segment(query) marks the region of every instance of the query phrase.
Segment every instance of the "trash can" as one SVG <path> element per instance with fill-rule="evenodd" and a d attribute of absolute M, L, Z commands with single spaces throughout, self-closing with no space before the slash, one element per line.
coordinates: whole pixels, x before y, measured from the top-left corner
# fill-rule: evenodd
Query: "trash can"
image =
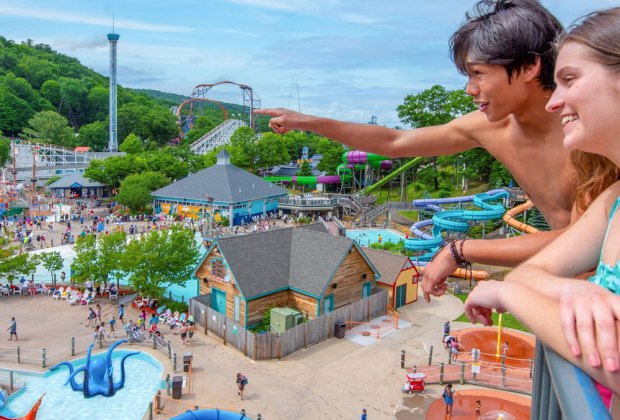
<path fill-rule="evenodd" d="M 185 373 L 189 372 L 189 368 L 191 367 L 193 357 L 192 352 L 185 352 L 183 355 L 183 370 Z"/>
<path fill-rule="evenodd" d="M 345 338 L 346 327 L 346 323 L 342 322 L 338 322 L 337 324 L 336 322 L 334 336 L 337 338 L 341 339 Z"/>
<path fill-rule="evenodd" d="M 182 397 L 182 393 L 183 377 L 181 376 L 174 376 L 172 380 L 172 398 L 175 399 L 181 399 Z"/>

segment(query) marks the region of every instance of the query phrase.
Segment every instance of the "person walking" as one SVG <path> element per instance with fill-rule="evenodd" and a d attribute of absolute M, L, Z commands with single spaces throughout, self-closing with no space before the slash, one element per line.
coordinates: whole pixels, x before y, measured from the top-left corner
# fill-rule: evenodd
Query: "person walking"
<path fill-rule="evenodd" d="M 110 330 L 108 336 L 109 337 L 111 333 L 115 339 L 116 337 L 115 332 L 115 328 L 116 320 L 114 316 L 112 316 L 112 317 L 109 321 Z"/>
<path fill-rule="evenodd" d="M 123 323 L 124 309 L 124 304 L 121 304 L 118 310 L 118 316 L 121 323 L 121 324 Z"/>
<path fill-rule="evenodd" d="M 365 408 L 362 410 L 361 419 L 362 420 L 367 420 L 367 412 Z"/>
<path fill-rule="evenodd" d="M 453 402 L 454 392 L 452 389 L 452 384 L 448 384 L 445 388 L 443 394 L 443 398 L 446 405 L 446 414 L 452 415 Z"/>
<path fill-rule="evenodd" d="M 243 395 L 244 389 L 248 382 L 247 378 L 241 373 L 239 372 L 237 375 L 236 383 L 238 387 L 238 394 L 240 397 L 242 401 L 243 399 Z"/>
<path fill-rule="evenodd" d="M 18 341 L 18 338 L 16 330 L 16 321 L 15 317 L 12 317 L 10 326 L 6 329 L 10 332 L 10 336 L 9 341 L 12 341 L 13 337 L 14 335 L 15 337 L 15 341 Z"/>

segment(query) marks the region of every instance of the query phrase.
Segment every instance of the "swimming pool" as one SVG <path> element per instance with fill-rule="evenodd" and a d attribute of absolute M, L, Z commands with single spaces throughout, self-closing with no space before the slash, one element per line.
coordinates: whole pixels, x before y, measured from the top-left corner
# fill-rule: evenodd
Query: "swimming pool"
<path fill-rule="evenodd" d="M 370 246 L 370 244 L 378 242 L 379 234 L 382 238 L 382 243 L 389 242 L 397 243 L 400 241 L 405 239 L 405 237 L 392 230 L 384 229 L 365 229 L 349 230 L 349 229 L 345 232 L 347 237 L 356 241 L 360 246 Z"/>
<path fill-rule="evenodd" d="M 160 388 L 163 366 L 159 361 L 147 353 L 142 353 L 128 358 L 125 364 L 126 371 L 125 386 L 112 397 L 97 396 L 86 399 L 81 392 L 73 391 L 70 385 L 64 385 L 70 375 L 68 369 L 64 368 L 52 373 L 48 372 L 44 374 L 26 373 L 15 372 L 15 376 L 19 381 L 23 380 L 27 386 L 8 399 L 6 407 L 0 409 L 0 416 L 19 417 L 25 415 L 42 394 L 46 394 L 37 415 L 37 420 L 53 420 L 57 419 L 70 420 L 86 419 L 90 420 L 119 419 L 142 419 L 147 410 L 149 403 Z M 114 376 L 116 381 L 120 376 L 120 363 L 121 357 L 129 352 L 128 350 L 115 350 L 113 356 Z M 84 365 L 85 358 L 71 362 L 75 365 Z M 78 374 L 75 382 L 82 383 L 83 374 Z M 99 358 L 105 356 L 105 352 L 98 354 Z"/>

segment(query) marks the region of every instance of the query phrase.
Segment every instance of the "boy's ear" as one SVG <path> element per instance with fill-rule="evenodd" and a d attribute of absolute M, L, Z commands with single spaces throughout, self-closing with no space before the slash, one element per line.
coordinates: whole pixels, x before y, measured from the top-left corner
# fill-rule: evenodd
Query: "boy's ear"
<path fill-rule="evenodd" d="M 541 58 L 537 56 L 535 59 L 535 62 L 526 66 L 522 69 L 521 74 L 525 81 L 535 81 L 540 74 L 541 70 Z"/>

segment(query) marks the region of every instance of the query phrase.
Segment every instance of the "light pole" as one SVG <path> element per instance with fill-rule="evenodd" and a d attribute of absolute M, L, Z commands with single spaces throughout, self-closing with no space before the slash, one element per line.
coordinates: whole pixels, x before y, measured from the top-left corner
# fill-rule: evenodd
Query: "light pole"
<path fill-rule="evenodd" d="M 208 226 L 207 227 L 208 236 L 210 237 L 212 233 L 212 229 L 213 211 L 213 204 L 214 198 L 207 193 L 204 194 L 208 202 L 209 206 Z"/>

